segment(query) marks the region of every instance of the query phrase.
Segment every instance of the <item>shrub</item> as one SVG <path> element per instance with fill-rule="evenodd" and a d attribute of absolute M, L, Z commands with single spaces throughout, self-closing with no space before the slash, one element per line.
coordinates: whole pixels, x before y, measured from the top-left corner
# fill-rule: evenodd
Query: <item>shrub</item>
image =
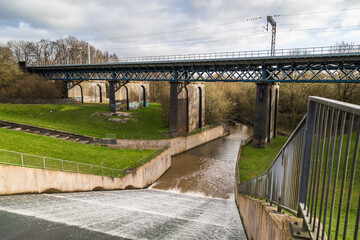
<path fill-rule="evenodd" d="M 0 99 L 2 102 L 25 103 L 35 103 L 44 102 L 40 100 L 59 98 L 61 92 L 54 82 L 46 79 L 38 75 L 34 74 L 26 74 L 21 77 L 17 78 L 17 79 L 10 83 L 5 87 L 0 88 Z"/>

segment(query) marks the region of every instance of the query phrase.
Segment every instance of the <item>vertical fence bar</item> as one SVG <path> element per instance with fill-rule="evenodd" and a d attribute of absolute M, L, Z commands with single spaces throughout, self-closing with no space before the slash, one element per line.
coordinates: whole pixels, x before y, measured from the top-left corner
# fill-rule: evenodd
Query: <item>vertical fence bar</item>
<path fill-rule="evenodd" d="M 321 139 L 323 126 L 323 122 L 325 110 L 325 106 L 323 104 L 321 113 L 319 116 L 319 124 L 317 130 L 318 135 L 317 138 L 317 142 L 314 148 L 316 148 L 316 154 L 313 160 L 314 162 L 314 171 L 313 169 L 314 178 L 312 184 L 312 192 L 310 210 L 310 224 L 311 224 L 313 219 L 314 205 L 314 201 L 316 201 L 315 197 L 316 193 L 316 189 L 315 191 L 316 186 L 316 182 L 319 176 L 315 173 L 317 173 L 319 154 L 321 143 Z"/>
<path fill-rule="evenodd" d="M 77 161 L 77 173 L 79 173 L 79 163 Z"/>
<path fill-rule="evenodd" d="M 331 177 L 333 169 L 334 158 L 335 154 L 336 142 L 337 130 L 339 118 L 340 111 L 336 111 L 335 123 L 334 125 L 333 134 L 333 138 L 332 147 L 330 164 L 329 171 L 328 179 L 327 184 L 327 190 L 325 203 L 324 214 L 323 225 L 322 229 L 322 233 L 321 238 L 324 239 L 325 233 L 326 220 L 327 214 L 327 210 L 329 201 L 329 197 L 331 185 Z M 328 147 L 330 147 L 331 134 L 329 137 L 329 143 Z M 331 127 L 329 131 L 331 132 Z M 326 172 L 326 167 L 325 170 Z"/>
<path fill-rule="evenodd" d="M 20 156 L 21 154 L 21 166 L 24 167 L 24 165 L 23 154 L 21 152 Z"/>
<path fill-rule="evenodd" d="M 300 186 L 299 197 L 299 203 L 303 203 L 305 206 L 306 200 L 307 192 L 309 176 L 309 172 L 311 156 L 313 140 L 315 124 L 316 105 L 313 101 L 309 101 L 308 111 L 307 116 L 305 138 L 305 142 L 303 158 L 301 172 Z"/>
<path fill-rule="evenodd" d="M 320 120 L 321 110 L 322 105 L 318 104 L 317 103 L 316 114 L 316 133 L 314 138 L 315 138 L 315 142 L 313 150 L 313 159 L 311 169 L 311 173 L 310 188 L 308 192 L 308 204 L 307 215 L 308 217 L 310 212 L 311 213 L 310 207 L 312 206 L 314 191 L 313 186 L 315 175 L 314 177 L 315 167 L 315 161 L 317 153 L 317 146 L 319 139 L 319 130 Z M 309 161 L 311 161 L 311 153 L 309 156 Z M 304 202 L 304 209 L 305 211 L 306 203 L 306 202 Z M 310 215 L 310 224 L 312 219 Z M 304 141 L 307 142 L 307 139 Z M 315 123 L 315 118 L 314 121 Z M 304 152 L 305 154 L 305 149 Z M 310 167 L 310 162 L 309 165 Z"/>
<path fill-rule="evenodd" d="M 339 144 L 337 161 L 334 179 L 333 189 L 332 196 L 332 200 L 330 213 L 329 222 L 328 236 L 331 236 L 332 221 L 335 204 L 335 197 L 339 171 L 340 165 L 341 156 L 343 140 L 344 132 L 345 128 L 346 116 L 346 112 L 342 112 L 341 127 L 340 137 Z"/>
<path fill-rule="evenodd" d="M 103 167 L 101 167 L 102 176 L 104 176 L 103 169 Z"/>
<path fill-rule="evenodd" d="M 357 215 L 355 227 L 354 238 L 354 240 L 357 240 L 358 238 L 359 227 L 360 217 L 360 193 L 359 195 L 359 199 L 358 204 Z"/>
<path fill-rule="evenodd" d="M 355 145 L 354 154 L 353 158 L 352 169 L 351 173 L 349 190 L 348 194 L 347 209 L 345 218 L 344 229 L 343 238 L 344 240 L 346 239 L 348 223 L 350 211 L 351 198 L 352 196 L 353 186 L 355 178 L 356 166 L 358 154 L 359 141 L 360 133 L 360 121 L 359 121 L 357 129 L 357 133 Z"/>
<path fill-rule="evenodd" d="M 331 131 L 333 126 L 334 114 L 334 109 L 330 109 L 331 113 L 330 122 L 329 132 L 329 136 L 327 141 L 326 152 L 324 169 L 320 169 L 320 171 L 323 171 L 323 177 L 321 189 L 321 198 L 319 208 L 320 206 L 319 214 L 318 223 L 319 221 L 319 226 L 317 230 L 317 234 L 316 238 L 319 239 L 320 229 L 321 219 L 322 221 L 323 208 L 325 192 L 326 184 L 327 171 L 329 160 L 330 151 L 331 141 Z M 326 141 L 327 124 L 324 130 L 325 132 L 324 138 L 323 149 L 325 149 Z M 323 230 L 325 227 L 326 226 L 323 226 Z M 327 118 L 326 121 L 328 120 Z"/>
<path fill-rule="evenodd" d="M 61 160 L 61 171 L 64 171 L 63 162 L 63 160 Z"/>
<path fill-rule="evenodd" d="M 346 176 L 348 165 L 349 155 L 351 140 L 352 131 L 354 116 L 352 113 L 349 118 L 348 138 L 348 139 L 345 156 L 345 161 L 343 171 L 343 175 L 341 191 L 340 196 L 337 221 L 335 237 L 335 239 L 338 239 L 339 230 L 340 226 L 340 221 L 342 209 L 342 204 L 344 192 L 345 188 Z"/>
<path fill-rule="evenodd" d="M 45 161 L 45 157 L 42 158 L 43 162 L 43 169 L 46 169 Z"/>
<path fill-rule="evenodd" d="M 319 148 L 321 145 L 321 152 L 319 160 L 318 176 L 317 180 L 315 204 L 314 209 L 314 219 L 313 230 L 311 231 L 315 231 L 316 223 L 317 208 L 318 200 L 319 200 L 320 182 L 323 164 L 323 159 L 325 148 L 326 135 L 327 123 L 328 123 L 329 107 L 327 106 L 325 107 L 326 111 L 325 118 L 323 124 L 325 126 L 321 126 L 320 130 L 320 134 L 323 130 L 324 132 L 323 137 L 323 141 L 321 141 L 321 133 L 320 136 L 320 143 Z"/>

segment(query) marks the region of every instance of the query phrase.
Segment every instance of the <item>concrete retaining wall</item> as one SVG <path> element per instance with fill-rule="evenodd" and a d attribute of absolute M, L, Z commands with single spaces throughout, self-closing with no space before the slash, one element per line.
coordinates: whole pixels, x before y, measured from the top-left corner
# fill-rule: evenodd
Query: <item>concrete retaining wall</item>
<path fill-rule="evenodd" d="M 290 226 L 290 222 L 298 222 L 298 226 L 302 226 L 302 219 L 288 215 L 284 213 L 280 213 L 276 212 L 277 208 L 264 201 L 245 196 L 239 193 L 239 182 L 238 163 L 240 159 L 241 149 L 243 147 L 240 147 L 236 164 L 235 185 L 235 200 L 242 222 L 244 229 L 249 240 L 283 240 L 296 239 L 293 238 Z"/>
<path fill-rule="evenodd" d="M 170 149 L 167 149 L 155 158 L 128 174 L 122 178 L 118 178 L 106 177 L 82 174 L 48 170 L 36 169 L 14 166 L 0 165 L 0 195 L 27 193 L 60 192 L 85 191 L 98 190 L 112 190 L 130 188 L 143 188 L 153 183 L 171 166 L 171 162 Z"/>
<path fill-rule="evenodd" d="M 237 200 L 237 204 L 244 228 L 246 232 L 247 236 L 249 240 L 274 240 L 272 239 L 282 240 L 295 239 L 292 235 L 290 226 L 290 222 L 298 222 L 298 225 L 301 226 L 302 220 L 298 218 L 288 215 L 284 213 L 278 213 L 275 206 L 271 206 L 266 202 L 261 200 L 255 199 L 245 196 L 239 194 Z"/>
<path fill-rule="evenodd" d="M 199 133 L 184 137 L 180 137 L 166 140 L 137 140 L 117 139 L 117 144 L 110 147 L 114 148 L 133 149 L 143 150 L 144 149 L 157 149 L 165 145 L 170 144 L 170 152 L 171 156 L 176 155 L 196 147 L 218 138 L 226 135 L 226 132 L 222 126 L 219 126 Z"/>

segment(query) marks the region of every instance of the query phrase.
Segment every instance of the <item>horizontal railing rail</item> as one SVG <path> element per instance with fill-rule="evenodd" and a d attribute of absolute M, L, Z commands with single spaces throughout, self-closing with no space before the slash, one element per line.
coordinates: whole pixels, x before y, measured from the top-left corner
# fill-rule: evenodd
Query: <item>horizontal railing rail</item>
<path fill-rule="evenodd" d="M 358 54 L 360 53 L 360 45 L 350 45 L 346 46 L 333 46 L 319 47 L 303 48 L 281 49 L 276 49 L 272 55 L 271 50 L 240 51 L 236 52 L 228 52 L 206 53 L 192 54 L 170 55 L 155 56 L 133 57 L 127 57 L 118 59 L 98 60 L 92 60 L 90 64 L 118 63 L 136 63 L 159 62 L 193 61 L 211 60 L 234 59 L 242 59 L 263 58 L 286 57 L 294 57 L 298 56 L 300 57 L 320 55 L 319 56 L 325 55 Z M 29 66 L 61 65 L 89 64 L 87 61 L 80 59 L 75 60 L 63 59 L 64 60 L 42 61 L 29 62 Z"/>
<path fill-rule="evenodd" d="M 267 172 L 249 181 L 239 184 L 240 193 L 268 200 L 289 211 L 304 218 L 303 229 L 308 230 L 311 239 L 358 239 L 360 218 L 360 166 L 358 162 L 360 131 L 360 106 L 318 97 L 310 97 L 306 119 L 306 124 L 304 118 L 277 156 Z"/>
<path fill-rule="evenodd" d="M 165 145 L 160 148 L 154 151 L 148 155 L 140 159 L 126 167 L 122 169 L 111 168 L 104 166 L 84 163 L 54 158 L 24 153 L 0 149 L 0 164 L 42 169 L 59 171 L 68 172 L 80 173 L 84 174 L 105 176 L 110 177 L 120 178 L 124 176 L 129 172 L 137 168 L 150 160 L 154 158 L 169 147 L 168 145 Z"/>

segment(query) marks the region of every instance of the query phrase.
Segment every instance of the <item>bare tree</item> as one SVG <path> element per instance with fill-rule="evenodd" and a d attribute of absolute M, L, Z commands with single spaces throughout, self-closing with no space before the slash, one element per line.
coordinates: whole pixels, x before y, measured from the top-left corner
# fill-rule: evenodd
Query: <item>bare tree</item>
<path fill-rule="evenodd" d="M 33 42 L 27 41 L 9 41 L 8 43 L 8 47 L 12 50 L 18 62 L 19 61 L 24 61 L 28 63 L 31 63 L 35 61 L 35 45 Z"/>

